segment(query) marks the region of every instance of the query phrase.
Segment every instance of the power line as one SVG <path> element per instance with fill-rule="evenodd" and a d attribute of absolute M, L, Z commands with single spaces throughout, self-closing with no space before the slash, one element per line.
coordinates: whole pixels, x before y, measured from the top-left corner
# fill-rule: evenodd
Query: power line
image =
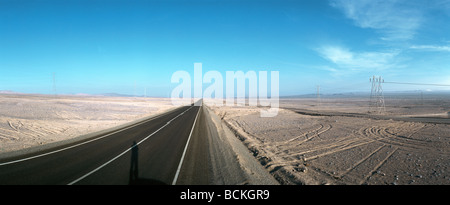
<path fill-rule="evenodd" d="M 414 85 L 422 85 L 437 86 L 446 86 L 450 87 L 450 85 L 442 84 L 432 84 L 420 83 L 416 83 L 400 82 L 382 82 L 384 83 L 395 84 L 399 84 Z"/>

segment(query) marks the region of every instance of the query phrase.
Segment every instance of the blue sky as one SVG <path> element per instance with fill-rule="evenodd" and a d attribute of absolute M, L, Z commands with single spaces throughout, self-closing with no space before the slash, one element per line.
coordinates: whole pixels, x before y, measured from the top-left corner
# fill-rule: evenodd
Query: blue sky
<path fill-rule="evenodd" d="M 396 0 L 390 1 L 364 0 L 252 1 L 109 1 L 66 0 L 26 1 L 0 0 L 0 90 L 9 90 L 17 92 L 53 94 L 53 72 L 56 76 L 56 89 L 58 94 L 97 93 L 143 94 L 147 88 L 147 95 L 169 97 L 172 90 L 177 85 L 170 82 L 172 74 L 178 70 L 185 70 L 193 74 L 194 63 L 203 62 L 203 73 L 213 69 L 225 74 L 225 71 L 280 71 L 280 95 L 292 95 L 314 93 L 319 84 L 323 93 L 358 92 L 370 92 L 369 77 L 380 74 L 386 81 L 416 83 L 450 84 L 450 0 Z M 408 90 L 449 90 L 449 87 L 384 84 L 385 91 Z"/>

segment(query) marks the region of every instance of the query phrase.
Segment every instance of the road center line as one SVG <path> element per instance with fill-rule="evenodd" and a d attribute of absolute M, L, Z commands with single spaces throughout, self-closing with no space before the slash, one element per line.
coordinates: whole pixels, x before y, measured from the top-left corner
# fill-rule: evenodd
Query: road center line
<path fill-rule="evenodd" d="M 167 123 L 165 124 L 157 130 L 137 143 L 126 150 L 110 160 L 84 175 L 77 179 L 69 183 L 68 184 L 68 185 L 72 185 L 87 177 L 93 173 L 99 170 L 105 166 L 112 162 L 134 148 L 152 136 L 165 127 L 170 123 Z M 177 116 L 170 120 L 171 121 L 177 118 L 182 115 L 177 115 Z M 191 107 L 182 113 L 189 111 L 193 106 Z"/>

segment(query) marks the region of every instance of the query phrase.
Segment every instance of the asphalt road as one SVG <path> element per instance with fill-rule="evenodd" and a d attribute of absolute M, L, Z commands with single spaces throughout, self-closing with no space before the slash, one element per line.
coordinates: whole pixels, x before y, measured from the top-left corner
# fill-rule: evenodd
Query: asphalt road
<path fill-rule="evenodd" d="M 110 133 L 83 141 L 55 148 L 30 155 L 0 160 L 0 185 L 11 184 L 25 184 L 29 185 L 40 184 L 101 184 L 176 184 L 184 156 L 188 149 L 186 145 L 194 127 L 196 119 L 200 110 L 200 106 L 185 106 L 153 118 Z"/>

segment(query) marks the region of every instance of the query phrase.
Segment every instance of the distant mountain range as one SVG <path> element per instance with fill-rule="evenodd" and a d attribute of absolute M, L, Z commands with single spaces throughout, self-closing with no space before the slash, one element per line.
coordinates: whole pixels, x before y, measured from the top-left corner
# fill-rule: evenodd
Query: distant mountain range
<path fill-rule="evenodd" d="M 100 96 L 117 97 L 144 97 L 142 96 L 138 96 L 123 94 L 115 93 L 111 93 L 93 94 L 82 93 L 70 94 L 66 94 L 62 93 L 64 94 L 58 94 L 56 95 L 61 95 L 78 96 Z M 25 93 L 17 92 L 9 90 L 0 90 L 0 94 L 11 94 L 28 95 L 26 94 L 35 95 L 54 95 L 52 94 L 48 94 L 30 93 Z"/>
<path fill-rule="evenodd" d="M 100 96 L 115 97 L 144 97 L 142 96 L 138 96 L 125 94 L 113 93 L 105 93 L 101 94 L 96 94 L 92 96 Z"/>
<path fill-rule="evenodd" d="M 450 95 L 450 90 L 446 91 L 444 90 L 440 91 L 418 90 L 411 90 L 409 91 L 386 91 L 383 93 L 386 97 L 391 96 L 399 96 L 420 95 Z M 320 93 L 320 97 L 324 98 L 328 98 L 343 97 L 343 98 L 350 97 L 365 97 L 370 96 L 370 92 L 349 92 L 345 93 L 333 93 L 329 94 L 329 93 L 323 94 L 325 93 Z M 56 94 L 63 96 L 65 95 L 70 96 L 95 96 L 116 97 L 145 97 L 142 95 L 134 95 L 115 93 L 88 94 L 84 93 L 77 93 L 75 94 Z M 284 96 L 280 96 L 280 98 L 317 98 L 317 93 L 311 93 L 310 94 L 288 95 Z M 0 94 L 14 94 L 25 95 L 29 94 L 38 95 L 42 95 L 35 93 L 22 93 L 9 90 L 0 90 Z M 54 95 L 52 94 L 46 94 L 49 95 Z M 150 95 L 146 97 L 151 97 Z"/>
<path fill-rule="evenodd" d="M 408 91 L 386 91 L 382 93 L 386 96 L 402 96 L 419 95 L 423 94 L 424 95 L 450 95 L 450 90 L 431 91 L 427 90 L 412 90 Z M 350 92 L 346 93 L 334 93 L 330 94 L 328 93 L 326 94 L 320 93 L 320 97 L 330 98 L 337 97 L 353 97 L 370 96 L 370 92 Z M 317 98 L 317 94 L 315 93 L 312 93 L 308 94 L 294 95 L 284 96 L 280 96 L 280 98 Z"/>
<path fill-rule="evenodd" d="M 9 90 L 0 90 L 0 94 L 18 94 L 16 92 Z"/>

